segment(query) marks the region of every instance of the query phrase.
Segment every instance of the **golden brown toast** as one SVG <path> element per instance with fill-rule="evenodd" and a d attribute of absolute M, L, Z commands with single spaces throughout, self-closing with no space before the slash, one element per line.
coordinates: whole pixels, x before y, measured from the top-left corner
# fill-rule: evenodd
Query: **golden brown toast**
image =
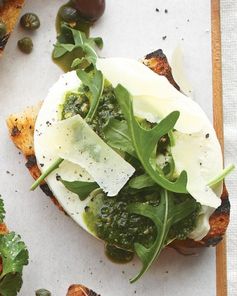
<path fill-rule="evenodd" d="M 101 296 L 88 288 L 82 285 L 71 285 L 69 288 L 66 296 Z"/>
<path fill-rule="evenodd" d="M 22 7 L 24 3 L 24 0 L 8 0 L 0 10 L 0 21 L 1 21 L 6 24 L 7 28 L 7 34 L 1 38 L 0 39 L 0 56 L 2 55 L 3 51 L 8 40 L 14 28 L 17 21 Z"/>
<path fill-rule="evenodd" d="M 34 152 L 33 134 L 36 117 L 40 106 L 26 109 L 26 111 L 20 114 L 11 115 L 7 120 L 8 129 L 12 140 L 17 147 L 27 159 L 26 166 L 34 179 L 37 179 L 41 174 L 37 164 Z M 205 238 L 198 242 L 193 240 L 176 241 L 172 243 L 172 246 L 176 248 L 193 248 L 203 246 L 214 246 L 221 241 L 229 223 L 230 205 L 226 188 L 224 188 L 222 196 L 222 204 L 212 215 L 209 220 L 211 228 L 208 234 Z M 180 91 L 179 87 L 174 80 L 171 69 L 168 63 L 167 59 L 161 49 L 146 56 L 144 60 L 144 64 L 151 68 L 156 73 L 164 76 Z M 49 196 L 58 207 L 63 210 L 45 182 L 43 182 L 40 186 L 44 193 Z"/>

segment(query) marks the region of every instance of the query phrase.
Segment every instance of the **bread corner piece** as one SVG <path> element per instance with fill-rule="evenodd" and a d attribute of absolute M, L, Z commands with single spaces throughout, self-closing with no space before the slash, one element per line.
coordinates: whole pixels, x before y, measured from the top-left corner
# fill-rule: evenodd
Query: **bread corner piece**
<path fill-rule="evenodd" d="M 39 170 L 34 152 L 34 146 L 33 139 L 35 123 L 40 106 L 27 108 L 23 113 L 10 115 L 7 121 L 7 123 L 11 139 L 18 149 L 20 149 L 27 161 L 26 166 L 35 180 L 41 175 L 40 170 Z M 221 198 L 222 202 L 220 207 L 211 215 L 209 222 L 211 227 L 207 236 L 200 241 L 189 240 L 178 241 L 174 241 L 170 246 L 177 249 L 190 248 L 194 248 L 206 246 L 214 246 L 221 241 L 226 231 L 229 221 L 230 209 L 230 205 L 226 188 L 224 188 Z M 159 75 L 163 75 L 179 90 L 180 90 L 173 77 L 171 68 L 168 63 L 167 59 L 162 50 L 158 50 L 146 56 L 143 62 L 146 65 Z M 49 196 L 58 207 L 63 211 L 62 207 L 61 207 L 46 183 L 44 182 L 40 186 L 44 193 Z"/>
<path fill-rule="evenodd" d="M 69 288 L 66 296 L 101 296 L 88 288 L 82 285 L 71 285 Z"/>
<path fill-rule="evenodd" d="M 15 114 L 11 114 L 6 121 L 11 139 L 17 148 L 19 149 L 26 159 L 26 164 L 25 164 L 31 175 L 36 180 L 41 174 L 40 170 L 37 164 L 34 148 L 34 132 L 35 124 L 38 113 L 40 109 L 41 103 L 40 103 L 35 106 L 31 106 L 26 108 L 23 112 Z M 44 182 L 39 186 L 45 194 L 51 198 L 54 203 L 59 209 L 63 211 L 63 209 L 49 188 L 46 182 Z"/>
<path fill-rule="evenodd" d="M 23 0 L 7 0 L 6 2 L 0 10 L 0 21 L 1 21 L 6 24 L 7 28 L 7 34 L 1 38 L 0 39 L 0 58 L 9 38 L 11 33 L 13 31 L 19 16 L 21 10 L 25 1 Z"/>

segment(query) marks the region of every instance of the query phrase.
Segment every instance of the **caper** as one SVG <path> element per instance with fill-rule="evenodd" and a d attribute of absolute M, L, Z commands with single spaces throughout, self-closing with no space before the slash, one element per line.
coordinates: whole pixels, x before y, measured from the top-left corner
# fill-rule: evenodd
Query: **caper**
<path fill-rule="evenodd" d="M 78 13 L 76 9 L 68 6 L 64 6 L 60 8 L 59 13 L 60 16 L 64 21 L 69 22 L 73 22 L 77 21 L 79 16 L 78 17 Z"/>
<path fill-rule="evenodd" d="M 0 38 L 4 37 L 6 35 L 7 31 L 7 29 L 6 24 L 0 21 Z"/>
<path fill-rule="evenodd" d="M 35 294 L 37 296 L 51 296 L 51 294 L 48 290 L 44 289 L 40 289 L 36 291 Z"/>
<path fill-rule="evenodd" d="M 36 14 L 32 13 L 26 13 L 21 17 L 20 22 L 21 25 L 24 29 L 32 31 L 38 29 L 40 26 L 40 22 L 39 18 Z"/>
<path fill-rule="evenodd" d="M 22 52 L 27 54 L 31 53 L 31 52 L 33 48 L 33 43 L 30 37 L 25 37 L 21 39 L 18 42 L 18 47 Z"/>

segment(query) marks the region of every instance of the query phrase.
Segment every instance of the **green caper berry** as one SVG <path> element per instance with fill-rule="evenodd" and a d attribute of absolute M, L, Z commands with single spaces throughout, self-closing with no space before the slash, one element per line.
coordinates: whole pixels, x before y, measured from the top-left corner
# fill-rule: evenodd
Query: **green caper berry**
<path fill-rule="evenodd" d="M 71 7 L 67 6 L 64 6 L 60 8 L 59 13 L 60 16 L 64 21 L 69 22 L 74 22 L 78 20 L 78 14 L 77 10 Z"/>
<path fill-rule="evenodd" d="M 35 294 L 37 296 L 51 296 L 51 294 L 48 290 L 44 289 L 40 289 L 36 291 Z"/>
<path fill-rule="evenodd" d="M 6 27 L 5 23 L 4 23 L 0 21 L 0 38 L 1 38 L 6 35 L 7 31 L 7 27 Z"/>
<path fill-rule="evenodd" d="M 25 37 L 21 39 L 18 42 L 18 47 L 22 52 L 27 54 L 31 53 L 31 52 L 33 48 L 33 43 L 30 37 Z"/>
<path fill-rule="evenodd" d="M 40 26 L 40 21 L 37 15 L 33 13 L 26 13 L 21 17 L 20 22 L 21 25 L 24 29 L 32 31 L 38 29 Z"/>

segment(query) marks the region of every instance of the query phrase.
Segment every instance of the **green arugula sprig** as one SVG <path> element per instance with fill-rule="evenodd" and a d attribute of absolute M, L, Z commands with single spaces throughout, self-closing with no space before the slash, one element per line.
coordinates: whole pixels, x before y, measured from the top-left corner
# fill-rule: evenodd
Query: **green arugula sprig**
<path fill-rule="evenodd" d="M 135 242 L 134 246 L 135 250 L 143 265 L 141 270 L 135 277 L 130 280 L 131 283 L 133 283 L 139 279 L 149 268 L 155 260 L 160 254 L 163 249 L 167 244 L 167 238 L 170 230 L 172 226 L 185 218 L 195 211 L 198 204 L 192 197 L 188 198 L 184 201 L 180 203 L 176 204 L 174 198 L 173 193 L 166 190 L 162 188 L 161 193 L 160 202 L 158 206 L 155 207 L 147 204 L 139 203 L 130 204 L 128 207 L 129 212 L 135 214 L 141 215 L 150 218 L 154 223 L 157 229 L 157 233 L 156 240 L 150 248 L 147 248 L 140 244 Z"/>
<path fill-rule="evenodd" d="M 122 121 L 112 118 L 113 119 L 109 119 L 108 123 L 106 125 L 103 130 L 105 138 L 106 143 L 111 146 L 111 147 L 127 153 L 131 155 L 136 157 L 136 154 L 131 141 L 128 128 L 126 121 Z"/>
<path fill-rule="evenodd" d="M 78 195 L 79 199 L 82 201 L 83 201 L 88 197 L 91 192 L 100 187 L 99 186 L 96 182 L 74 181 L 72 181 L 72 182 L 61 179 L 60 180 L 67 189 L 72 192 Z"/>
<path fill-rule="evenodd" d="M 66 54 L 72 52 L 78 48 L 82 50 L 82 56 L 77 58 L 73 61 L 72 66 L 74 68 L 82 67 L 83 68 L 87 67 L 91 64 L 95 65 L 97 59 L 97 55 L 96 48 L 103 48 L 103 42 L 102 38 L 98 37 L 95 38 L 87 37 L 85 33 L 81 31 L 72 28 L 68 25 L 66 23 L 62 23 L 61 28 L 61 34 L 57 38 L 57 42 L 54 46 L 53 54 L 53 58 L 56 59 L 60 58 Z"/>
<path fill-rule="evenodd" d="M 143 174 L 132 178 L 129 182 L 129 187 L 135 189 L 140 189 L 144 188 L 151 187 L 155 186 L 156 184 L 150 177 L 150 176 L 146 174 Z"/>
<path fill-rule="evenodd" d="M 207 186 L 211 187 L 212 188 L 213 188 L 220 182 L 235 169 L 235 165 L 233 164 L 230 165 L 223 169 L 223 171 L 217 176 L 213 179 L 208 182 Z"/>
<path fill-rule="evenodd" d="M 90 109 L 85 118 L 88 123 L 91 123 L 95 115 L 103 92 L 104 86 L 104 78 L 102 72 L 98 70 L 95 68 L 94 70 L 88 73 L 85 71 L 81 70 L 77 70 L 77 74 L 82 83 L 88 87 L 92 95 L 92 101 L 90 104 Z"/>
<path fill-rule="evenodd" d="M 172 130 L 179 117 L 179 112 L 175 111 L 170 114 L 160 122 L 156 126 L 149 130 L 142 128 L 135 118 L 133 111 L 132 101 L 129 93 L 122 85 L 118 85 L 115 89 L 115 93 L 128 125 L 129 132 L 132 143 L 137 156 L 146 172 L 157 184 L 166 189 L 172 192 L 181 193 L 187 193 L 186 185 L 187 183 L 187 173 L 184 171 L 182 172 L 176 181 L 172 182 L 166 178 L 159 167 L 155 163 L 156 162 L 151 159 L 156 160 L 155 150 L 158 142 L 161 138 Z M 156 166 L 154 169 L 154 164 Z"/>
<path fill-rule="evenodd" d="M 0 235 L 0 255 L 2 262 L 2 271 L 0 275 L 0 295 L 5 296 L 16 296 L 20 289 L 22 285 L 22 272 L 24 265 L 28 265 L 28 256 L 29 258 L 28 252 L 26 246 L 24 242 L 22 242 L 21 237 L 13 232 L 8 233 Z M 5 216 L 4 204 L 2 199 L 0 199 L 0 210 L 1 224 Z"/>
<path fill-rule="evenodd" d="M 99 104 L 100 99 L 103 92 L 104 86 L 104 78 L 102 72 L 98 70 L 97 70 L 95 66 L 92 71 L 88 72 L 87 71 L 78 69 L 77 74 L 82 83 L 88 87 L 92 94 L 92 100 L 90 103 L 90 108 L 87 115 L 85 119 L 89 123 L 91 123 L 94 117 Z M 30 189 L 32 191 L 36 189 L 44 180 L 49 175 L 60 166 L 64 159 L 60 158 L 57 158 L 46 170 L 32 185 Z"/>

